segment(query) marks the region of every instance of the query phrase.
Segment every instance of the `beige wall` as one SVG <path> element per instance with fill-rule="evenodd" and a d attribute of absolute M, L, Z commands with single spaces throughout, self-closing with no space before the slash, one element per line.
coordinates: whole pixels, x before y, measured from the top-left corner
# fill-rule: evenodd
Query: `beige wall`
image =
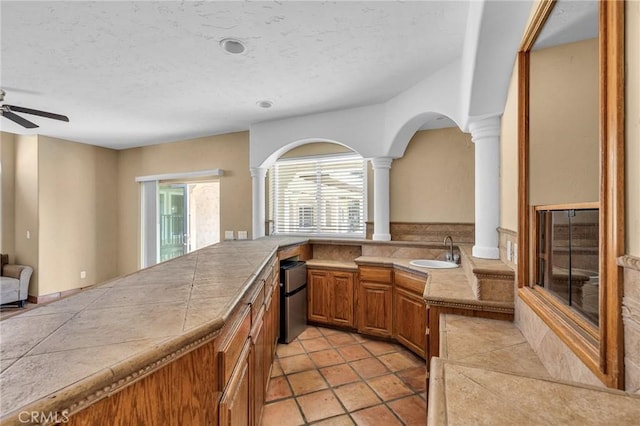
<path fill-rule="evenodd" d="M 353 152 L 350 149 L 339 144 L 323 142 L 316 142 L 302 145 L 292 149 L 283 154 L 280 158 L 292 158 L 322 155 L 349 152 Z"/>
<path fill-rule="evenodd" d="M 117 276 L 116 240 L 118 195 L 115 184 L 117 180 L 117 151 L 79 143 L 39 136 L 39 223 L 40 227 L 39 244 L 39 289 L 37 295 L 46 295 L 88 286 Z M 80 271 L 86 271 L 86 278 L 81 279 Z"/>
<path fill-rule="evenodd" d="M 518 78 L 518 67 L 516 61 L 511 79 L 504 113 L 501 122 L 500 155 L 500 227 L 509 230 L 516 232 L 518 225 L 518 205 L 517 201 L 518 193 L 518 100 L 517 92 Z"/>
<path fill-rule="evenodd" d="M 532 51 L 530 57 L 530 180 L 530 201 L 532 205 L 542 205 L 599 201 L 598 96 L 598 38 Z"/>
<path fill-rule="evenodd" d="M 117 189 L 118 193 L 118 273 L 123 274 L 133 272 L 139 268 L 140 252 L 139 248 L 140 228 L 140 205 L 139 184 L 135 182 L 135 177 L 169 173 L 179 173 L 218 168 L 224 170 L 224 175 L 220 179 L 220 223 L 221 235 L 224 235 L 224 230 L 247 231 L 250 239 L 252 224 L 252 185 L 249 167 L 249 132 L 239 132 L 230 134 L 200 138 L 192 140 L 124 150 L 119 152 Z"/>
<path fill-rule="evenodd" d="M 0 166 L 1 170 L 0 203 L 0 253 L 9 254 L 12 261 L 14 254 L 14 244 L 15 238 L 14 229 L 15 205 L 14 207 L 15 169 L 15 135 L 4 132 L 0 132 Z"/>
<path fill-rule="evenodd" d="M 390 222 L 423 222 L 474 223 L 474 192 L 474 147 L 469 134 L 462 133 L 457 127 L 417 132 L 411 140 L 402 158 L 393 160 L 390 175 Z M 369 211 L 369 218 L 373 218 L 373 212 Z"/>
<path fill-rule="evenodd" d="M 14 246 L 14 262 L 31 266 L 35 269 L 31 279 L 29 294 L 38 294 L 39 270 L 38 272 L 39 250 L 38 244 L 39 238 L 38 195 L 39 188 L 38 183 L 38 136 L 29 136 L 15 135 L 15 191 L 14 195 L 15 209 L 14 233 L 15 237 Z M 27 230 L 31 237 L 27 240 Z"/>
<path fill-rule="evenodd" d="M 626 72 L 625 76 L 626 82 L 626 213 L 626 253 L 636 256 L 640 256 L 640 2 L 636 1 L 626 2 Z"/>

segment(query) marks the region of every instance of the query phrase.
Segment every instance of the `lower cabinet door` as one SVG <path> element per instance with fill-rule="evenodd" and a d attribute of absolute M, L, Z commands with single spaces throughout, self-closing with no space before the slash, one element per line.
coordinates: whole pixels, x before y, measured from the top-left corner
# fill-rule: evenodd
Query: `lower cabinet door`
<path fill-rule="evenodd" d="M 220 425 L 227 426 L 242 426 L 249 425 L 251 421 L 250 398 L 249 363 L 250 343 L 248 339 L 239 360 L 230 378 L 229 382 L 221 399 L 219 409 L 220 421 Z"/>
<path fill-rule="evenodd" d="M 354 274 L 349 272 L 332 272 L 331 275 L 330 301 L 331 305 L 330 313 L 331 317 L 331 323 L 338 326 L 354 328 Z"/>
<path fill-rule="evenodd" d="M 392 309 L 392 286 L 388 284 L 374 283 L 361 281 L 359 284 L 358 305 L 358 330 L 360 333 L 383 337 L 391 337 L 393 320 Z"/>
<path fill-rule="evenodd" d="M 265 400 L 266 390 L 265 385 L 266 378 L 265 374 L 268 370 L 266 363 L 266 345 L 264 321 L 260 318 L 252 331 L 251 342 L 252 340 L 249 365 L 250 400 L 252 411 L 251 416 L 253 425 L 259 425 Z"/>
<path fill-rule="evenodd" d="M 307 288 L 308 308 L 307 306 L 308 320 L 311 321 L 326 324 L 330 323 L 329 301 L 330 293 L 330 279 L 328 271 L 316 270 L 308 270 Z"/>
<path fill-rule="evenodd" d="M 395 289 L 395 316 L 394 320 L 395 330 L 395 338 L 401 343 L 417 354 L 424 358 L 426 357 L 426 305 L 423 299 L 399 288 Z"/>

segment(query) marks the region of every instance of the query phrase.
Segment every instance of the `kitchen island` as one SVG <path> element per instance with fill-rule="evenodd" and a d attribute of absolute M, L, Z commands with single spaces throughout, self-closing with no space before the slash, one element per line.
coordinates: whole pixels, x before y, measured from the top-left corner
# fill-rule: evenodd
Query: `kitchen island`
<path fill-rule="evenodd" d="M 0 386 L 2 394 L 0 409 L 2 424 L 34 424 L 63 422 L 69 424 L 135 424 L 135 418 L 153 421 L 153 411 L 169 416 L 157 424 L 213 424 L 217 422 L 217 403 L 233 371 L 233 365 L 225 366 L 243 354 L 236 354 L 233 337 L 235 333 L 242 333 L 258 319 L 268 317 L 260 312 L 267 310 L 277 289 L 276 255 L 279 249 L 290 250 L 308 239 L 301 238 L 271 238 L 252 241 L 223 242 L 137 272 L 98 285 L 58 301 L 29 310 L 0 322 L 2 336 Z M 126 416 L 131 418 L 85 418 L 86 409 L 101 408 L 91 415 Z M 264 307 L 254 312 L 248 309 L 257 298 Z M 106 398 L 129 392 L 127 398 Z M 147 393 L 137 397 L 133 391 Z"/>

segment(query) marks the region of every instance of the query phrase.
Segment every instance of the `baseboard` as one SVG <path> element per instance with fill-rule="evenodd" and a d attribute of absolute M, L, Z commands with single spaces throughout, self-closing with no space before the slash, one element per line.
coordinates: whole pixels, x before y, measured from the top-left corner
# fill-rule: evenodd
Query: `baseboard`
<path fill-rule="evenodd" d="M 60 292 L 52 293 L 46 295 L 42 295 L 38 296 L 29 295 L 27 301 L 30 303 L 40 304 L 44 304 L 49 303 L 62 298 L 81 292 L 84 288 L 79 288 L 75 289 L 72 289 Z"/>

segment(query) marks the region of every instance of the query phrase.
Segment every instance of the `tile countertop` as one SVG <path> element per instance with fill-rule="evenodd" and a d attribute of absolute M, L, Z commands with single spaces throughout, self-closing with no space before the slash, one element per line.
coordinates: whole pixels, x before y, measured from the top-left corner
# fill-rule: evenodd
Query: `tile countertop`
<path fill-rule="evenodd" d="M 430 370 L 428 420 L 429 425 L 501 424 L 510 425 L 626 425 L 637 424 L 640 419 L 640 395 L 633 395 L 620 391 L 555 380 L 549 374 L 522 334 L 512 322 L 445 314 L 440 317 L 440 357 L 432 358 Z"/>
<path fill-rule="evenodd" d="M 511 372 L 500 371 L 434 357 L 431 362 L 429 392 L 428 425 L 467 425 L 472 424 L 503 425 L 629 425 L 638 424 L 640 417 L 640 396 L 619 391 L 551 380 L 547 378 L 527 376 Z"/>
<path fill-rule="evenodd" d="M 198 344 L 214 337 L 272 254 L 279 248 L 308 242 L 324 244 L 432 247 L 430 243 L 333 239 L 317 239 L 305 237 L 266 237 L 256 240 L 223 242 L 137 272 L 102 283 L 60 300 L 34 308 L 0 321 L 0 418 L 3 422 L 14 419 L 22 409 L 46 411 L 64 409 L 99 392 L 108 393 L 119 390 L 123 382 L 158 368 Z M 391 266 L 425 277 L 424 297 L 427 303 L 460 302 L 479 306 L 491 303 L 476 300 L 462 268 L 443 270 L 426 269 L 409 265 L 410 259 L 366 256 L 361 256 L 348 266 L 362 264 Z"/>
<path fill-rule="evenodd" d="M 426 303 L 432 305 L 463 307 L 479 310 L 513 310 L 513 303 L 478 300 L 473 291 L 467 274 L 461 264 L 458 268 L 443 269 L 419 267 L 409 264 L 412 259 L 366 256 L 362 256 L 355 259 L 355 263 L 359 265 L 380 266 L 385 266 L 408 272 L 425 278 L 425 285 L 423 295 Z M 491 265 L 497 261 L 487 261 L 486 265 Z M 483 265 L 485 269 L 496 270 L 488 266 Z"/>
<path fill-rule="evenodd" d="M 38 411 L 63 410 L 99 392 L 108 393 L 119 389 L 122 383 L 161 366 L 198 344 L 214 338 L 258 274 L 278 248 L 306 242 L 308 238 L 278 238 L 270 237 L 252 241 L 223 242 L 131 274 L 111 280 L 60 300 L 34 308 L 0 321 L 0 389 L 2 396 L 0 403 L 0 417 L 4 423 L 17 423 L 17 416 L 21 410 Z"/>

